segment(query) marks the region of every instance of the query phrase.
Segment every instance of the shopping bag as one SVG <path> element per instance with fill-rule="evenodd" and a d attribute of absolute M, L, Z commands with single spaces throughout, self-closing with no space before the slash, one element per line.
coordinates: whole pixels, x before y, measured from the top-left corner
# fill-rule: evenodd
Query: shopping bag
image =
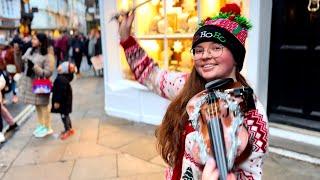
<path fill-rule="evenodd" d="M 91 59 L 91 61 L 95 70 L 99 70 L 103 69 L 103 56 L 101 55 L 96 55 L 98 56 L 93 56 Z"/>
<path fill-rule="evenodd" d="M 83 56 L 80 67 L 80 72 L 87 72 L 91 69 L 89 65 L 88 66 L 87 58 L 84 56 Z"/>
<path fill-rule="evenodd" d="M 45 78 L 37 78 L 32 81 L 32 92 L 35 94 L 50 94 L 52 89 L 52 83 L 49 79 Z"/>

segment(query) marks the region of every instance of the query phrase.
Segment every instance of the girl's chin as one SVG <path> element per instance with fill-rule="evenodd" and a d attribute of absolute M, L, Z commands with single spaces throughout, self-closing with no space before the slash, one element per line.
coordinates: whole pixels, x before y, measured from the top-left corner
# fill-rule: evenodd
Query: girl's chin
<path fill-rule="evenodd" d="M 216 79 L 217 77 L 215 74 L 211 73 L 204 73 L 203 72 L 202 77 L 208 81 L 210 81 Z"/>

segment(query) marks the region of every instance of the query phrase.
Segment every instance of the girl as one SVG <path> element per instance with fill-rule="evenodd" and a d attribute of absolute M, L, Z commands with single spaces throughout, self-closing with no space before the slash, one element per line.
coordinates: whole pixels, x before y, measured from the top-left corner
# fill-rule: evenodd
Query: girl
<path fill-rule="evenodd" d="M 32 37 L 32 47 L 28 49 L 22 57 L 22 65 L 24 72 L 19 82 L 19 99 L 23 102 L 27 104 L 31 104 L 36 106 L 36 110 L 37 114 L 38 124 L 36 128 L 33 132 L 34 136 L 39 138 L 44 137 L 53 133 L 51 126 L 51 120 L 50 113 L 48 107 L 50 94 L 43 94 L 39 95 L 32 92 L 32 83 L 33 79 L 40 78 L 49 78 L 52 74 L 51 64 L 50 60 L 48 56 L 48 40 L 46 35 L 42 33 L 38 33 Z M 16 57 L 18 57 L 19 53 L 20 52 L 16 51 Z"/>
<path fill-rule="evenodd" d="M 62 120 L 64 125 L 65 131 L 61 133 L 60 138 L 62 140 L 64 140 L 75 133 L 73 129 L 72 128 L 71 120 L 69 115 L 72 111 L 72 88 L 70 84 L 73 78 L 73 73 L 76 72 L 76 68 L 74 64 L 67 62 L 63 62 L 63 63 L 59 65 L 57 69 L 58 73 L 58 75 L 54 82 L 52 100 L 52 107 L 51 112 L 54 113 L 60 113 L 61 117 Z"/>
<path fill-rule="evenodd" d="M 240 8 L 235 4 L 229 4 L 222 8 L 218 16 L 208 18 L 202 21 L 193 37 L 191 52 L 194 62 L 194 66 L 190 74 L 186 73 L 170 72 L 160 69 L 139 45 L 135 39 L 129 35 L 134 17 L 134 13 L 129 14 L 123 13 L 123 18 L 119 23 L 119 31 L 121 44 L 124 49 L 130 67 L 138 81 L 165 98 L 172 100 L 161 123 L 156 132 L 158 148 L 163 159 L 169 166 L 166 176 L 167 179 L 183 179 L 187 178 L 194 179 L 210 179 L 205 172 L 202 178 L 202 172 L 205 162 L 199 161 L 199 153 L 195 150 L 199 146 L 198 141 L 195 141 L 194 137 L 196 127 L 192 125 L 191 121 L 198 121 L 199 107 L 202 103 L 201 99 L 206 95 L 205 86 L 206 83 L 217 79 L 230 78 L 244 86 L 248 86 L 248 84 L 240 72 L 242 68 L 245 55 L 245 48 L 244 44 L 248 31 L 251 27 L 246 18 L 240 15 Z M 243 128 L 241 133 L 247 135 L 247 139 L 242 139 L 239 152 L 249 156 L 243 158 L 235 164 L 231 177 L 235 176 L 239 179 L 261 179 L 263 161 L 267 152 L 268 142 L 268 134 L 267 117 L 264 109 L 259 101 L 255 98 L 255 104 L 256 108 L 249 111 L 245 114 L 244 121 L 245 129 Z M 207 163 L 206 169 L 214 169 L 214 163 Z"/>

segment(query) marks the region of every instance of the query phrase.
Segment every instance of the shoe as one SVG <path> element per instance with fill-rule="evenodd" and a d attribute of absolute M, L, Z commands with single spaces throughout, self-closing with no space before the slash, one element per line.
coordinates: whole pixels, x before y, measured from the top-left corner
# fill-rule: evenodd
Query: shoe
<path fill-rule="evenodd" d="M 44 128 L 45 128 L 43 125 L 39 124 L 39 126 L 38 124 L 36 128 L 33 132 L 33 135 L 36 136 L 36 134 Z"/>
<path fill-rule="evenodd" d="M 70 129 L 69 132 L 70 135 L 74 135 L 75 134 L 75 130 L 74 129 Z"/>
<path fill-rule="evenodd" d="M 18 127 L 17 123 L 12 124 L 14 125 L 9 126 L 9 129 L 8 127 L 7 132 L 13 131 L 17 131 L 19 129 L 19 125 Z"/>
<path fill-rule="evenodd" d="M 54 132 L 53 131 L 51 128 L 49 129 L 45 127 L 43 128 L 35 134 L 35 137 L 40 138 L 42 138 L 48 135 L 50 135 Z"/>
<path fill-rule="evenodd" d="M 18 96 L 16 95 L 14 95 L 12 99 L 12 103 L 16 104 L 18 101 Z"/>
<path fill-rule="evenodd" d="M 4 141 L 6 140 L 4 135 L 1 131 L 0 133 L 0 143 L 6 142 Z"/>
<path fill-rule="evenodd" d="M 73 129 L 71 129 L 67 131 L 61 133 L 60 138 L 62 140 L 64 140 L 73 135 L 75 132 Z"/>
<path fill-rule="evenodd" d="M 47 135 L 49 135 L 53 134 L 53 129 L 52 128 L 48 128 L 47 133 Z"/>

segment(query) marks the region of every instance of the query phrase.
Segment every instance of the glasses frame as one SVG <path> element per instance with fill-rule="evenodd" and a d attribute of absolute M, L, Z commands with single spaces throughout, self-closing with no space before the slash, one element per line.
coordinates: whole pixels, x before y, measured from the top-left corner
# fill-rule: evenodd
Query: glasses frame
<path fill-rule="evenodd" d="M 196 61 L 201 59 L 202 58 L 203 58 L 205 52 L 206 52 L 212 56 L 212 58 L 216 58 L 221 56 L 223 53 L 223 49 L 226 47 L 221 44 L 215 44 L 216 45 L 213 49 L 213 47 L 210 47 L 206 49 L 201 47 L 199 47 L 191 48 L 190 51 L 192 58 Z M 202 54 L 200 55 L 202 56 L 197 55 L 200 57 L 196 57 L 195 52 L 194 54 L 194 50 L 197 48 L 202 48 L 203 50 Z M 221 49 L 221 50 L 218 51 L 220 52 L 215 52 L 214 48 L 215 48 L 217 47 L 218 45 Z M 217 53 L 216 54 L 216 55 L 213 54 Z"/>

